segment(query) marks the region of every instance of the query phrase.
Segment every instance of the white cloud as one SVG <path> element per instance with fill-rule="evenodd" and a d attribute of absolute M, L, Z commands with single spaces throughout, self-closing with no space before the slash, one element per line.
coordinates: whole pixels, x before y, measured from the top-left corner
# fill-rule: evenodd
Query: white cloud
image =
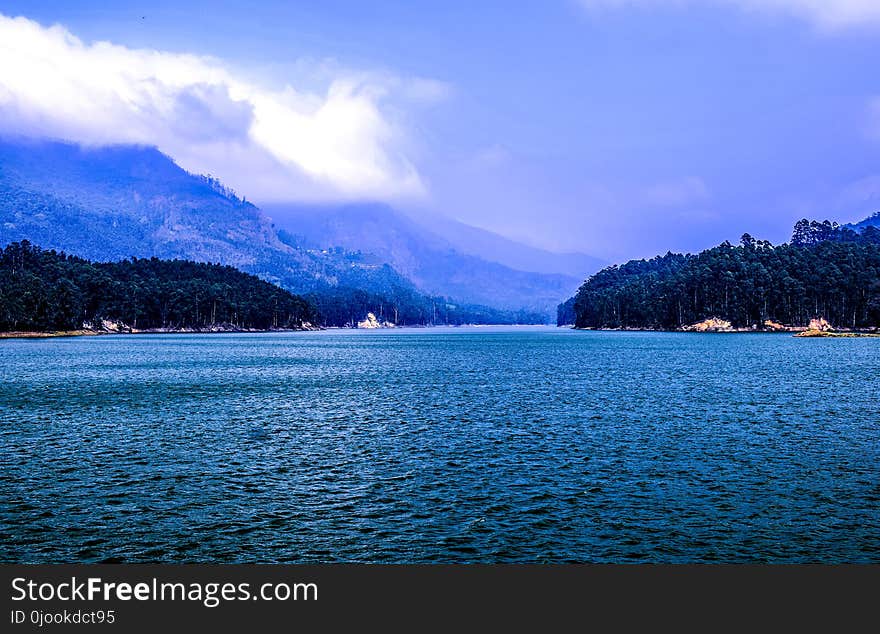
<path fill-rule="evenodd" d="M 337 69 L 322 91 L 299 89 L 291 85 L 268 89 L 229 69 L 221 60 L 195 55 L 129 48 L 106 42 L 84 43 L 62 26 L 45 27 L 25 18 L 10 18 L 0 14 L 0 133 L 57 138 L 88 144 L 140 143 L 157 146 L 191 171 L 213 173 L 248 197 L 257 199 L 348 198 L 366 197 L 384 199 L 422 196 L 425 192 L 423 181 L 407 154 L 411 144 L 406 134 L 401 104 L 432 102 L 443 98 L 449 90 L 443 83 L 422 79 L 402 78 L 386 73 L 354 73 Z"/>
<path fill-rule="evenodd" d="M 590 9 L 611 9 L 625 7 L 645 7 L 712 5 L 736 7 L 750 12 L 763 13 L 772 12 L 792 15 L 809 21 L 821 29 L 835 30 L 865 25 L 880 26 L 880 1 L 876 0 L 578 0 L 579 4 Z"/>

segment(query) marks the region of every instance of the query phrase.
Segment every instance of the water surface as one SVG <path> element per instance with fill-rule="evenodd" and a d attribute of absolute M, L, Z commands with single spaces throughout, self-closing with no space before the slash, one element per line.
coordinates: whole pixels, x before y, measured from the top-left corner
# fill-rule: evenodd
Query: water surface
<path fill-rule="evenodd" d="M 0 341 L 0 560 L 7 562 L 747 562 L 880 562 L 880 341 L 871 339 L 798 339 L 785 335 L 578 332 L 552 328 L 440 328 L 373 332 L 329 331 L 316 333 L 116 336 Z"/>

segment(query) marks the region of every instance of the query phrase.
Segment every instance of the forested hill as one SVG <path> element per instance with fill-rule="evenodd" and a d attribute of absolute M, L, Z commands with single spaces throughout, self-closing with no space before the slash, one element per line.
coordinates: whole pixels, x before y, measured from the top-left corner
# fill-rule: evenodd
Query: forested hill
<path fill-rule="evenodd" d="M 452 304 L 444 298 L 422 296 L 408 287 L 388 286 L 381 295 L 344 287 L 335 292 L 300 296 L 232 267 L 184 260 L 131 259 L 114 262 L 95 262 L 35 246 L 24 240 L 0 249 L 0 331 L 44 331 L 100 329 L 104 321 L 135 329 L 200 330 L 298 328 L 309 326 L 351 326 L 372 311 L 380 320 L 400 325 L 415 325 L 485 323 L 534 323 L 538 316 L 471 305 Z"/>
<path fill-rule="evenodd" d="M 463 253 L 449 240 L 438 235 L 414 219 L 386 205 L 370 203 L 350 204 L 344 205 L 271 205 L 266 208 L 280 226 L 285 226 L 308 247 L 322 249 L 339 246 L 348 251 L 370 254 L 379 261 L 390 265 L 424 294 L 451 297 L 461 302 L 484 305 L 509 310 L 525 308 L 549 316 L 559 301 L 574 292 L 585 275 L 597 271 L 601 266 L 588 267 L 577 276 L 529 272 L 529 269 L 518 270 L 484 258 L 482 254 Z M 480 232 L 462 224 L 461 232 Z M 545 253 L 551 265 L 556 255 Z M 539 321 L 547 321 L 546 317 L 539 317 Z"/>
<path fill-rule="evenodd" d="M 573 298 L 559 307 L 558 323 L 573 323 L 580 328 L 642 328 L 675 329 L 713 317 L 729 321 L 735 327 L 763 327 L 768 320 L 791 326 L 804 326 L 814 317 L 825 317 L 833 326 L 849 328 L 872 328 L 880 326 L 880 229 L 868 225 L 861 233 L 827 222 L 804 221 L 796 225 L 791 243 L 775 246 L 745 234 L 738 246 L 726 243 L 695 255 L 668 254 L 648 260 L 638 260 L 606 268 L 588 279 Z"/>
<path fill-rule="evenodd" d="M 518 310 L 520 304 L 491 303 L 494 308 L 470 304 L 466 298 L 439 291 L 428 293 L 376 255 L 325 243 L 319 246 L 302 244 L 295 235 L 277 229 L 268 216 L 213 178 L 188 173 L 155 148 L 130 146 L 84 147 L 69 143 L 0 137 L 0 247 L 23 240 L 104 263 L 132 257 L 174 259 L 227 264 L 271 282 L 291 292 L 315 299 L 325 325 L 346 326 L 364 319 L 369 311 L 399 325 L 446 323 L 546 323 L 550 317 L 547 301 L 538 306 L 541 310 Z M 554 302 L 577 285 L 577 280 L 549 298 Z"/>
<path fill-rule="evenodd" d="M 104 320 L 136 329 L 245 329 L 302 328 L 319 320 L 314 305 L 301 297 L 232 267 L 181 260 L 133 259 L 112 263 L 98 263 L 40 248 L 25 241 L 6 246 L 0 253 L 0 331 L 46 331 L 100 328 Z"/>

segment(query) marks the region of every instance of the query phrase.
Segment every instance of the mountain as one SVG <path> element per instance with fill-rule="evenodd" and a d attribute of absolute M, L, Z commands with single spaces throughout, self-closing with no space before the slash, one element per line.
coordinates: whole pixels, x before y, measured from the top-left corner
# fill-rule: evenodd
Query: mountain
<path fill-rule="evenodd" d="M 127 257 L 179 257 L 202 261 L 219 261 L 236 267 L 255 266 L 263 251 L 292 252 L 278 238 L 270 222 L 256 207 L 238 198 L 212 179 L 189 174 L 155 148 L 128 146 L 85 148 L 72 144 L 43 141 L 7 141 L 0 143 L 0 236 L 4 243 L 26 239 L 45 248 L 68 250 L 90 259 L 115 260 Z"/>
<path fill-rule="evenodd" d="M 128 257 L 181 258 L 204 262 L 220 262 L 257 274 L 297 292 L 310 292 L 323 285 L 334 286 L 345 282 L 355 265 L 323 254 L 312 254 L 284 243 L 268 218 L 253 205 L 238 197 L 213 178 L 189 174 L 156 148 L 128 146 L 86 148 L 61 142 L 8 140 L 0 144 L 0 238 L 3 244 L 26 239 L 45 248 L 67 251 L 89 259 L 107 262 Z"/>
<path fill-rule="evenodd" d="M 389 264 L 424 292 L 454 297 L 463 301 L 489 305 L 507 309 L 526 309 L 547 312 L 554 310 L 557 303 L 576 289 L 580 278 L 569 275 L 523 271 L 464 252 L 449 240 L 388 206 L 380 204 L 356 204 L 320 207 L 286 204 L 282 205 L 264 205 L 265 209 L 304 244 L 317 248 L 337 247 L 369 254 Z M 490 233 L 470 227 L 473 236 Z M 497 235 L 495 242 L 502 244 L 506 240 Z"/>
<path fill-rule="evenodd" d="M 310 248 L 289 233 L 280 232 L 262 211 L 209 176 L 190 175 L 155 148 L 134 146 L 90 147 L 55 141 L 38 141 L 7 138 L 0 140 L 0 246 L 22 240 L 96 261 L 114 261 L 131 257 L 181 259 L 230 265 L 274 283 L 294 293 L 305 294 L 319 307 L 325 325 L 343 325 L 363 320 L 367 312 L 390 316 L 399 324 L 492 322 L 511 323 L 542 321 L 542 316 L 521 312 L 509 314 L 483 306 L 472 306 L 465 300 L 427 295 L 386 262 L 372 255 L 339 248 L 323 249 Z"/>
<path fill-rule="evenodd" d="M 499 263 L 516 270 L 550 274 L 562 274 L 582 279 L 609 264 L 598 258 L 581 253 L 557 253 L 523 244 L 487 230 L 471 226 L 455 220 L 434 214 L 411 215 L 411 219 L 445 240 L 462 253 L 469 255 L 475 255 L 490 261 Z"/>
<path fill-rule="evenodd" d="M 636 260 L 604 269 L 587 280 L 573 299 L 560 305 L 558 321 L 584 328 L 639 328 L 676 329 L 708 320 L 721 320 L 736 328 L 780 329 L 781 325 L 805 326 L 814 319 L 823 318 L 838 328 L 880 328 L 880 229 L 869 225 L 861 233 L 829 223 L 802 220 L 797 224 L 791 243 L 774 246 L 745 234 L 740 245 L 723 244 L 695 255 L 670 253 L 647 260 Z"/>

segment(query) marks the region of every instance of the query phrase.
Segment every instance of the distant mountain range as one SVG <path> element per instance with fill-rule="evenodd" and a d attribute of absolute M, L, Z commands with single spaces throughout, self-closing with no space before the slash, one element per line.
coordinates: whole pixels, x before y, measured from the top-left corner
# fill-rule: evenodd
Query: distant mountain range
<path fill-rule="evenodd" d="M 552 274 L 561 274 L 581 279 L 607 265 L 606 261 L 581 253 L 559 253 L 529 246 L 504 237 L 498 234 L 438 215 L 420 214 L 410 214 L 412 219 L 440 237 L 446 240 L 462 253 L 477 256 L 490 261 L 499 263 L 516 270 Z"/>
<path fill-rule="evenodd" d="M 96 261 L 113 261 L 129 257 L 179 258 L 227 264 L 251 272 L 302 294 L 326 286 L 346 285 L 351 277 L 380 276 L 395 278 L 385 281 L 409 284 L 406 280 L 371 263 L 360 272 L 347 258 L 305 251 L 284 243 L 269 219 L 258 208 L 235 195 L 211 177 L 191 175 L 155 148 L 126 146 L 89 148 L 58 142 L 10 141 L 0 143 L 0 240 L 4 244 L 25 239 L 44 248 L 62 250 Z"/>
<path fill-rule="evenodd" d="M 447 235 L 443 236 L 411 218 L 383 204 L 360 204 L 354 205 L 321 207 L 286 205 L 265 205 L 264 209 L 303 244 L 313 248 L 341 247 L 347 250 L 368 253 L 389 264 L 425 292 L 453 297 L 462 301 L 490 305 L 506 309 L 524 308 L 545 312 L 554 310 L 558 301 L 575 291 L 583 275 L 599 269 L 599 261 L 585 256 L 572 256 L 571 261 L 557 262 L 573 271 L 584 271 L 580 276 L 519 270 L 474 254 L 484 248 L 498 254 L 508 261 L 539 261 L 543 252 L 505 239 L 492 233 L 450 221 L 446 224 Z M 553 268 L 545 262 L 544 269 Z"/>
<path fill-rule="evenodd" d="M 524 272 L 465 252 L 446 238 L 382 205 L 345 206 L 329 209 L 287 209 L 284 229 L 280 229 L 258 208 L 210 177 L 189 174 L 155 148 L 130 146 L 87 148 L 60 142 L 0 139 L 0 246 L 21 240 L 98 261 L 112 261 L 130 257 L 178 258 L 232 265 L 300 294 L 312 294 L 332 323 L 362 319 L 365 310 L 406 315 L 417 323 L 431 323 L 439 314 L 458 323 L 472 316 L 475 320 L 515 322 L 543 320 L 559 300 L 571 294 L 579 279 L 568 275 Z M 475 245 L 475 235 L 487 244 L 494 239 L 504 258 L 535 258 L 534 251 L 525 246 L 517 257 L 515 243 L 471 227 L 472 234 L 461 239 Z M 503 315 L 499 310 L 518 311 Z"/>

